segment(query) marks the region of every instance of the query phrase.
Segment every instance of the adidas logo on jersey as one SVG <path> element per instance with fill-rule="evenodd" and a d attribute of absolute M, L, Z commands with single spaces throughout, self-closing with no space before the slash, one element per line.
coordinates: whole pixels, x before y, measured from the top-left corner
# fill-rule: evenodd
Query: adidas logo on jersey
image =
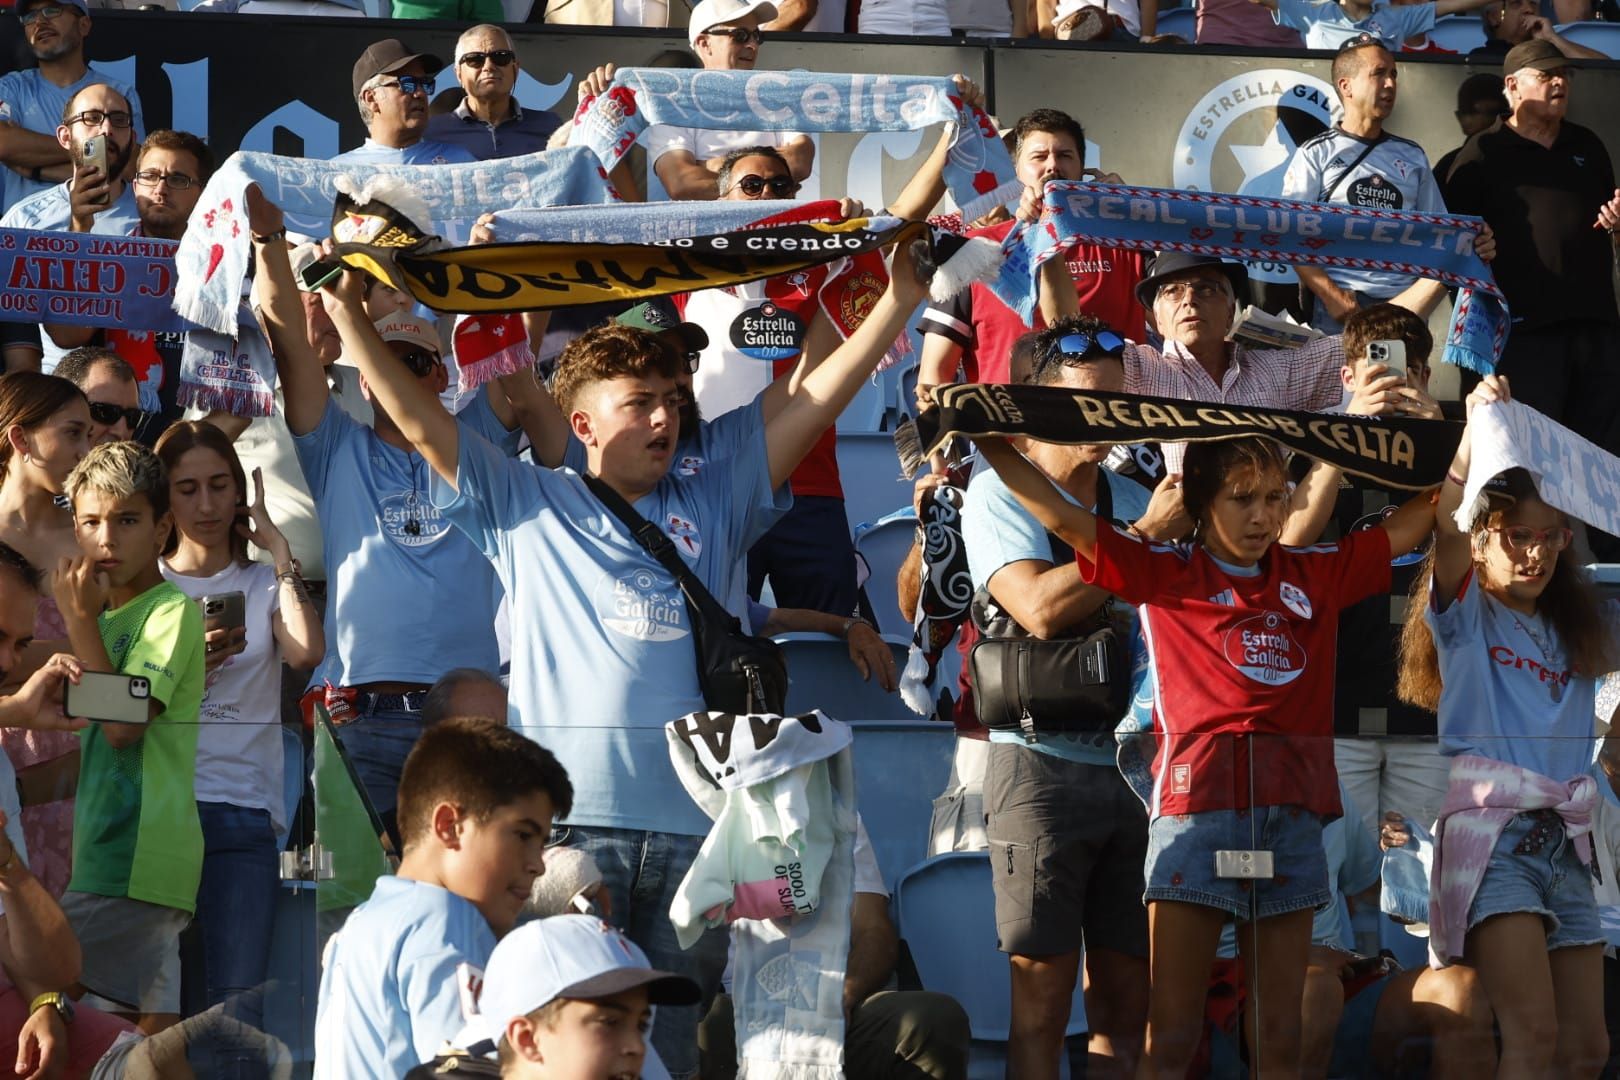
<path fill-rule="evenodd" d="M 1236 599 L 1234 590 L 1229 588 L 1209 598 L 1210 603 L 1231 607 L 1236 607 Z"/>

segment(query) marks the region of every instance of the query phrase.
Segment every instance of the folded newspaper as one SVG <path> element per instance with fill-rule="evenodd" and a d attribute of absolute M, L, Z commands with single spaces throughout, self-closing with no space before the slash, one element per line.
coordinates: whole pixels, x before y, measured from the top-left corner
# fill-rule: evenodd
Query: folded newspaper
<path fill-rule="evenodd" d="M 1236 319 L 1229 335 L 1229 339 L 1262 348 L 1297 348 L 1325 335 L 1312 327 L 1296 323 L 1289 314 L 1274 315 L 1249 304 Z"/>

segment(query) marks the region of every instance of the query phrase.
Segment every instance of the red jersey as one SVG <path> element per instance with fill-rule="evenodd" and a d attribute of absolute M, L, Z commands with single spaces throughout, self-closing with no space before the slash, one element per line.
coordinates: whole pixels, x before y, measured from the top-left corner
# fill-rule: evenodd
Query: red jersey
<path fill-rule="evenodd" d="M 1328 818 L 1341 815 L 1333 752 L 1334 680 L 1339 609 L 1390 588 L 1388 533 L 1378 528 L 1355 533 L 1337 543 L 1295 549 L 1274 544 L 1248 577 L 1223 567 L 1201 546 L 1146 543 L 1121 529 L 1101 528 L 1093 562 L 1078 558 L 1083 579 L 1140 607 L 1143 632 L 1153 662 L 1155 730 L 1159 744 L 1155 758 L 1153 817 L 1252 806 L 1299 805 Z"/>
<path fill-rule="evenodd" d="M 1034 326 L 1028 325 L 984 284 L 976 283 L 945 305 L 932 304 L 923 311 L 921 332 L 942 334 L 964 347 L 963 368 L 967 382 L 1005 383 L 1010 381 L 1009 358 L 1013 344 L 1022 334 L 1045 325 L 1037 311 Z M 1080 312 L 1098 317 L 1124 337 L 1138 337 L 1145 315 L 1133 292 L 1145 271 L 1141 253 L 1081 242 L 1066 250 L 1065 257 L 1075 283 Z M 969 237 L 984 237 L 1000 243 L 1015 224 L 1010 221 L 969 232 Z"/>

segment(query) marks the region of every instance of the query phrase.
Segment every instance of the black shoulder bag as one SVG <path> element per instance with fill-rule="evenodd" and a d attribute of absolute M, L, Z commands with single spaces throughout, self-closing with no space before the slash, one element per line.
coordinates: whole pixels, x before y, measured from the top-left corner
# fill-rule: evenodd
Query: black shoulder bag
<path fill-rule="evenodd" d="M 1129 706 L 1130 671 L 1126 649 L 1113 622 L 1112 599 L 1071 636 L 1046 640 L 1034 638 L 994 603 L 987 587 L 980 587 L 972 600 L 971 615 L 982 639 L 974 645 L 969 657 L 976 708 L 981 722 L 989 729 L 1019 731 L 1027 738 L 1046 733 L 1091 733 L 1112 731 Z M 1097 512 L 1098 528 L 1109 527 L 1113 505 L 1107 477 L 1100 474 Z M 1072 548 L 1050 533 L 1054 566 L 1076 558 Z"/>
<path fill-rule="evenodd" d="M 722 606 L 683 561 L 667 535 L 643 517 L 621 496 L 595 476 L 584 476 L 585 483 L 613 515 L 627 526 L 640 544 L 674 576 L 681 590 L 693 631 L 697 669 L 704 701 L 710 710 L 735 714 L 784 713 L 788 683 L 787 666 L 780 647 L 770 639 L 743 634 L 740 621 Z"/>

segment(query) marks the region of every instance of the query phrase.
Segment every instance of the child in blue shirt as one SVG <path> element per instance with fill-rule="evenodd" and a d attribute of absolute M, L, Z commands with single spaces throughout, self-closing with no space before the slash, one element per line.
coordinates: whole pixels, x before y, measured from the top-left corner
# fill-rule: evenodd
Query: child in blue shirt
<path fill-rule="evenodd" d="M 405 852 L 397 874 L 379 879 L 369 900 L 358 907 L 328 945 L 318 1000 L 315 1078 L 398 1076 L 429 1059 L 475 1014 L 485 966 L 498 938 L 512 929 L 542 867 L 542 855 L 553 817 L 568 814 L 574 793 L 566 772 L 549 751 L 503 725 L 485 719 L 460 717 L 444 720 L 425 731 L 405 763 L 398 793 L 398 819 Z"/>
<path fill-rule="evenodd" d="M 1482 8 L 1490 0 L 1425 0 L 1419 3 L 1397 4 L 1383 0 L 1252 0 L 1272 10 L 1278 24 L 1299 31 L 1308 49 L 1336 50 L 1364 35 L 1376 36 L 1391 52 L 1400 52 L 1402 41 L 1431 31 L 1437 17 Z"/>

